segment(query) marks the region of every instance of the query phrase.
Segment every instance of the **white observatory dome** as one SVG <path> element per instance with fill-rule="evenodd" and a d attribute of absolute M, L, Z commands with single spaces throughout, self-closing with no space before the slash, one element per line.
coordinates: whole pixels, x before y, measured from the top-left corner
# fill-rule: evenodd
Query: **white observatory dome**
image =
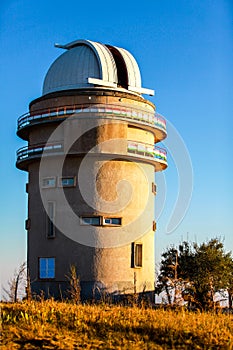
<path fill-rule="evenodd" d="M 55 46 L 68 50 L 61 55 L 53 62 L 48 71 L 44 80 L 43 89 L 43 95 L 58 91 L 76 89 L 80 89 L 100 87 L 115 89 L 125 89 L 133 93 L 154 95 L 154 90 L 144 89 L 141 86 L 141 77 L 139 68 L 137 63 L 133 56 L 128 51 L 124 49 L 87 40 L 78 40 L 65 45 L 55 45 Z"/>

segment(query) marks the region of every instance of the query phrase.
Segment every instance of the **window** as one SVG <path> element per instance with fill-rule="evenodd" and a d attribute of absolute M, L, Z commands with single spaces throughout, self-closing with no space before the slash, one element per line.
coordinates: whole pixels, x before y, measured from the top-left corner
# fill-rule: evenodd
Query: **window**
<path fill-rule="evenodd" d="M 55 236 L 55 223 L 54 225 L 55 217 L 55 202 L 51 202 L 53 201 L 49 202 L 48 201 L 47 215 L 48 213 L 47 220 L 47 237 L 50 238 L 56 237 Z"/>
<path fill-rule="evenodd" d="M 45 188 L 54 188 L 56 185 L 56 178 L 54 177 L 46 177 L 48 178 L 43 178 L 42 183 L 42 187 Z"/>
<path fill-rule="evenodd" d="M 153 231 L 156 231 L 156 223 L 157 222 L 153 221 L 152 228 Z"/>
<path fill-rule="evenodd" d="M 155 183 L 154 183 L 152 183 L 152 192 L 155 196 L 156 194 L 156 190 L 157 192 L 156 185 Z"/>
<path fill-rule="evenodd" d="M 29 218 L 25 220 L 25 229 L 28 230 L 29 230 L 31 225 L 31 221 Z"/>
<path fill-rule="evenodd" d="M 82 216 L 80 219 L 80 220 L 81 225 L 85 225 L 102 226 L 120 226 L 122 223 L 122 218 L 112 217 L 93 216 Z"/>
<path fill-rule="evenodd" d="M 110 225 L 114 226 L 117 225 L 115 226 L 121 225 L 122 221 L 122 218 L 112 218 L 104 217 L 103 220 L 103 225 Z"/>
<path fill-rule="evenodd" d="M 132 267 L 142 267 L 142 253 L 143 247 L 142 243 L 133 243 L 132 246 Z"/>
<path fill-rule="evenodd" d="M 76 185 L 76 177 L 74 176 L 66 176 L 68 177 L 63 177 L 59 178 L 59 187 L 75 187 Z"/>
<path fill-rule="evenodd" d="M 81 217 L 80 220 L 81 224 L 84 225 L 89 225 L 100 226 L 101 222 L 101 217 L 99 216 L 94 216 L 90 217 Z"/>
<path fill-rule="evenodd" d="M 55 258 L 39 258 L 39 278 L 43 279 L 46 278 L 55 278 Z"/>

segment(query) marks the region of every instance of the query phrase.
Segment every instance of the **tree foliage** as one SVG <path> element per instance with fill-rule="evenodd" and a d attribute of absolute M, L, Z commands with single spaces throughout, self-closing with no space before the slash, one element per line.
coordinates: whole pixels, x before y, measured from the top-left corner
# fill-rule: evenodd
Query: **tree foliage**
<path fill-rule="evenodd" d="M 195 243 L 184 242 L 177 247 L 179 248 L 172 247 L 167 249 L 162 255 L 162 259 L 156 289 L 156 294 L 165 290 L 169 304 L 177 304 L 180 299 L 190 302 L 189 304 L 194 303 L 203 309 L 214 306 L 214 295 L 218 292 L 220 293 L 227 290 L 229 294 L 229 307 L 232 307 L 233 283 L 233 261 L 230 253 L 225 253 L 223 243 L 216 238 L 199 245 Z"/>

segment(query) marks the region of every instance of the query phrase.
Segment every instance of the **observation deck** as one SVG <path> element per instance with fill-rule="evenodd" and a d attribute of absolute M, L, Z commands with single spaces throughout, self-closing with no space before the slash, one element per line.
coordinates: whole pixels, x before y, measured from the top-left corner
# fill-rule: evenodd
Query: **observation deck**
<path fill-rule="evenodd" d="M 133 141 L 126 141 L 126 148 L 124 153 L 114 153 L 114 158 L 118 157 L 121 159 L 135 160 L 152 164 L 155 168 L 155 171 L 159 171 L 164 170 L 167 166 L 167 153 L 165 149 L 155 146 L 150 145 L 145 143 Z M 64 156 L 64 148 L 62 142 L 55 142 L 57 143 L 42 144 L 38 144 L 33 146 L 25 147 L 20 148 L 17 152 L 17 156 L 16 165 L 19 169 L 24 170 L 28 170 L 28 164 L 36 159 L 40 159 L 42 155 L 46 157 L 55 156 Z M 94 152 L 90 151 L 89 155 L 93 156 L 104 157 L 104 156 L 109 157 L 110 153 L 105 152 L 101 153 Z M 82 155 L 85 153 L 74 151 L 69 151 L 66 156 L 78 155 Z"/>
<path fill-rule="evenodd" d="M 122 107 L 111 105 L 108 106 L 99 104 L 97 105 L 83 105 L 63 106 L 49 109 L 45 109 L 35 112 L 29 112 L 19 117 L 17 124 L 17 135 L 23 139 L 28 140 L 29 131 L 31 127 L 39 124 L 55 122 L 59 123 L 71 116 L 74 116 L 78 118 L 101 119 L 106 119 L 127 121 L 129 124 L 149 130 L 156 135 L 155 142 L 158 142 L 167 137 L 166 128 L 166 121 L 159 113 L 146 112 L 145 110 L 132 108 Z"/>

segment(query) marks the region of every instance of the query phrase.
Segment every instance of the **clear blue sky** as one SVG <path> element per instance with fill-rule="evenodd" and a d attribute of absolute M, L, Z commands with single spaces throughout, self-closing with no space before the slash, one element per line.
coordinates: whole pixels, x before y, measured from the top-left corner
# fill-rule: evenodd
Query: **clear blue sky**
<path fill-rule="evenodd" d="M 151 0 L 142 2 L 128 1 L 34 1 L 28 0 L 20 1 L 2 0 L 0 4 L 1 110 L 1 247 L 0 255 L 1 271 L 1 283 L 5 284 L 19 264 L 26 259 L 26 233 L 24 229 L 24 221 L 27 216 L 25 186 L 27 175 L 15 168 L 15 151 L 26 144 L 16 136 L 16 121 L 19 116 L 27 111 L 29 102 L 40 96 L 44 77 L 51 63 L 62 51 L 53 47 L 55 42 L 63 44 L 78 39 L 89 39 L 125 48 L 133 54 L 139 63 L 144 87 L 155 89 L 156 95 L 149 99 L 157 105 L 157 110 L 171 122 L 183 139 L 189 152 L 193 166 L 194 182 L 192 199 L 186 215 L 176 230 L 168 235 L 164 231 L 176 200 L 178 180 L 175 160 L 169 157 L 169 166 L 164 174 L 167 188 L 165 207 L 157 223 L 156 243 L 156 261 L 159 261 L 160 254 L 170 244 L 177 244 L 183 239 L 195 240 L 199 242 L 218 236 L 224 238 L 226 250 L 233 250 L 233 197 L 232 184 L 233 162 L 232 155 L 233 147 L 232 128 L 233 105 L 232 101 L 233 73 L 233 5 L 231 0 Z"/>

